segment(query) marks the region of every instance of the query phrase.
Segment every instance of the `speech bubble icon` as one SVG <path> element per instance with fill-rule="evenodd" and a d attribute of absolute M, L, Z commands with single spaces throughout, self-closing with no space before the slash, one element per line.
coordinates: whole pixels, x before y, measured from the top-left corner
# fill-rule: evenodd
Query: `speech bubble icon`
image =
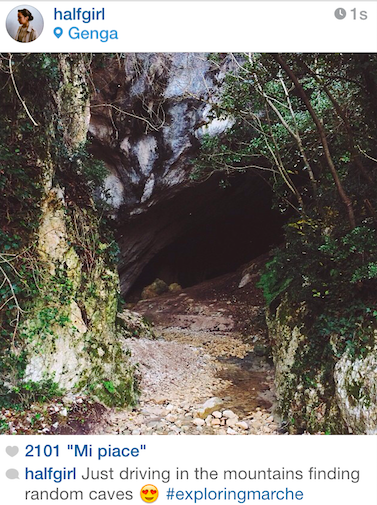
<path fill-rule="evenodd" d="M 14 469 L 8 469 L 6 472 L 6 476 L 7 478 L 12 480 L 17 479 L 19 479 L 19 474 L 18 470 Z"/>
<path fill-rule="evenodd" d="M 17 455 L 19 451 L 19 448 L 16 446 L 7 446 L 6 448 L 6 452 L 9 456 L 13 457 Z"/>

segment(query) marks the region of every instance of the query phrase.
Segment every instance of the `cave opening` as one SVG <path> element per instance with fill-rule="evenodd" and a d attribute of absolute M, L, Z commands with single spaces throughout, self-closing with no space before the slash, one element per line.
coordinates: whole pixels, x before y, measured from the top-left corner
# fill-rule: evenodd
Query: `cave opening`
<path fill-rule="evenodd" d="M 122 233 L 124 240 L 123 245 L 128 242 L 128 249 L 120 267 L 121 284 L 126 285 L 129 289 L 122 289 L 127 301 L 133 301 L 139 298 L 144 287 L 159 279 L 169 284 L 178 283 L 183 289 L 234 271 L 281 243 L 283 239 L 282 225 L 286 219 L 276 210 L 272 209 L 272 192 L 265 182 L 250 172 L 233 176 L 225 187 L 221 187 L 221 179 L 219 175 L 204 183 L 191 187 L 157 206 L 151 213 L 130 221 Z M 138 257 L 128 257 L 137 250 L 140 254 L 139 268 L 131 282 L 124 283 L 125 278 L 138 262 Z M 122 238 L 120 238 L 120 246 L 122 251 Z M 143 244 L 138 249 L 136 244 Z"/>

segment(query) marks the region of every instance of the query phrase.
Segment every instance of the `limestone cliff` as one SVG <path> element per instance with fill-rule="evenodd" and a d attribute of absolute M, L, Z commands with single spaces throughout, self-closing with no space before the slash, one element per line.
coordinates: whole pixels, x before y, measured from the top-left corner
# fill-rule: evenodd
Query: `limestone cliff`
<path fill-rule="evenodd" d="M 292 432 L 307 430 L 311 432 L 376 434 L 377 418 L 376 365 L 376 346 L 368 346 L 361 356 L 353 356 L 349 350 L 341 351 L 337 347 L 337 339 L 335 333 L 331 339 L 332 353 L 320 359 L 318 357 L 323 350 L 323 344 L 319 341 L 315 342 L 318 348 L 317 353 L 305 322 L 305 305 L 296 308 L 284 298 L 275 310 L 269 310 L 267 319 L 269 328 L 276 373 L 275 380 L 279 405 L 282 416 Z"/>
<path fill-rule="evenodd" d="M 20 129 L 15 132 L 21 140 L 25 123 L 32 132 L 28 137 L 28 152 L 24 157 L 33 155 L 33 164 L 39 168 L 38 185 L 39 193 L 33 218 L 35 222 L 33 234 L 27 238 L 25 227 L 15 214 L 7 227 L 24 234 L 25 247 L 15 256 L 14 270 L 22 283 L 23 291 L 14 294 L 14 301 L 23 296 L 26 300 L 17 313 L 20 322 L 14 327 L 10 358 L 12 372 L 3 375 L 3 384 L 21 391 L 25 382 L 29 391 L 43 383 L 56 384 L 61 391 L 85 392 L 110 405 L 122 405 L 133 402 L 135 398 L 133 371 L 117 337 L 115 325 L 117 311 L 119 286 L 115 263 L 111 253 L 112 243 L 101 227 L 100 215 L 92 201 L 90 185 L 90 158 L 86 153 L 86 139 L 90 117 L 88 79 L 88 63 L 83 55 L 29 56 L 33 61 L 33 72 L 44 72 L 43 83 L 46 93 L 43 97 L 44 107 L 39 102 L 37 86 L 22 87 L 26 107 L 35 124 L 33 128 L 19 101 L 8 102 L 10 113 L 16 110 L 19 116 Z M 16 78 L 21 83 L 27 81 L 24 69 L 18 64 Z M 24 161 L 26 175 L 32 164 Z M 9 163 L 10 172 L 15 171 L 15 164 Z"/>
<path fill-rule="evenodd" d="M 204 133 L 215 135 L 225 131 L 232 123 L 230 119 L 221 121 L 211 116 L 211 104 L 216 103 L 225 73 L 236 65 L 231 57 L 224 58 L 221 65 L 210 60 L 207 54 L 193 53 L 125 54 L 117 58 L 101 58 L 93 63 L 93 76 L 95 91 L 91 106 L 92 111 L 89 131 L 93 138 L 93 152 L 106 163 L 110 173 L 106 180 L 103 196 L 111 206 L 118 223 L 118 240 L 121 250 L 121 260 L 119 266 L 122 293 L 126 293 L 148 262 L 179 235 L 185 234 L 190 227 L 195 226 L 195 217 L 212 211 L 213 205 L 219 201 L 218 180 L 211 180 L 199 190 L 189 176 L 200 139 Z"/>

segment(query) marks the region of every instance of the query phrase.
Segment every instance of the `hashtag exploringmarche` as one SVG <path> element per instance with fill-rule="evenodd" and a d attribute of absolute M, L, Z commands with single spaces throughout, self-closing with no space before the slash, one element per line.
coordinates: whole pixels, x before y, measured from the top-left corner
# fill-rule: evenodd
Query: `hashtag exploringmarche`
<path fill-rule="evenodd" d="M 225 488 L 221 490 L 216 490 L 204 488 L 203 490 L 179 490 L 177 491 L 173 488 L 168 488 L 166 495 L 168 500 L 175 498 L 180 501 L 185 500 L 192 501 L 196 503 L 203 500 L 232 500 L 243 505 L 246 501 L 271 500 L 287 501 L 296 500 L 302 501 L 304 495 L 301 490 L 294 491 L 287 488 L 283 490 L 228 490 Z"/>

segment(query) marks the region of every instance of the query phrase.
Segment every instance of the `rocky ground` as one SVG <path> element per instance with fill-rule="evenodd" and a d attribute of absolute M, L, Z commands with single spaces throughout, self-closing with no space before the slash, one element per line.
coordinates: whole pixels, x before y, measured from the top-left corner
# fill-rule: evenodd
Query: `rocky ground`
<path fill-rule="evenodd" d="M 277 434 L 281 432 L 276 412 L 273 380 L 274 374 L 266 330 L 262 296 L 256 284 L 264 257 L 249 267 L 180 291 L 141 301 L 132 306 L 132 312 L 126 309 L 118 318 L 123 325 L 122 336 L 125 349 L 131 349 L 133 362 L 138 366 L 141 393 L 139 404 L 132 410 L 109 409 L 84 397 L 71 395 L 42 404 L 35 404 L 24 411 L 2 410 L 0 414 L 0 432 L 12 434 L 103 434 L 198 435 L 202 434 L 227 435 Z"/>
<path fill-rule="evenodd" d="M 278 434 L 278 424 L 274 410 L 273 367 L 270 358 L 261 295 L 255 284 L 258 277 L 258 262 L 246 269 L 201 284 L 178 293 L 168 294 L 139 302 L 132 308 L 154 324 L 155 339 L 143 337 L 126 339 L 124 345 L 131 350 L 134 362 L 139 365 L 141 394 L 139 405 L 132 411 L 125 410 L 108 412 L 95 433 L 108 434 L 194 435 L 205 434 L 221 435 Z"/>

